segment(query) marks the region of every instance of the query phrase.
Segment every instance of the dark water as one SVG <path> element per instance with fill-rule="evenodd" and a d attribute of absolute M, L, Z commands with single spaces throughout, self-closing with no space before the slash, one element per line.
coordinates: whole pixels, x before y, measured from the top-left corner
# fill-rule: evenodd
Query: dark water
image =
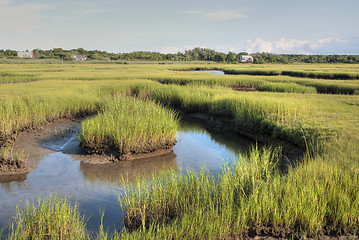
<path fill-rule="evenodd" d="M 207 130 L 204 122 L 192 118 L 183 120 L 181 129 L 178 134 L 178 142 L 173 148 L 173 152 L 157 157 L 110 164 L 94 165 L 82 162 L 76 154 L 79 150 L 76 132 L 66 136 L 61 140 L 42 142 L 43 147 L 53 150 L 50 154 L 44 155 L 37 168 L 20 180 L 0 183 L 0 228 L 6 226 L 14 215 L 17 204 L 23 205 L 27 201 L 37 200 L 38 197 L 45 197 L 52 193 L 62 196 L 69 196 L 71 201 L 79 203 L 81 212 L 89 218 L 87 225 L 88 230 L 94 233 L 98 231 L 101 212 L 105 210 L 104 221 L 104 228 L 121 230 L 123 222 L 123 216 L 116 196 L 123 191 L 122 179 L 133 181 L 139 176 L 150 176 L 166 169 L 192 169 L 199 170 L 205 165 L 211 173 L 216 174 L 220 172 L 223 165 L 226 161 L 232 161 L 241 152 L 246 152 L 253 142 L 230 132 L 218 132 Z"/>
<path fill-rule="evenodd" d="M 224 75 L 226 74 L 222 71 L 216 70 L 198 70 L 194 71 L 190 71 L 192 72 L 203 73 L 207 73 L 215 75 Z"/>

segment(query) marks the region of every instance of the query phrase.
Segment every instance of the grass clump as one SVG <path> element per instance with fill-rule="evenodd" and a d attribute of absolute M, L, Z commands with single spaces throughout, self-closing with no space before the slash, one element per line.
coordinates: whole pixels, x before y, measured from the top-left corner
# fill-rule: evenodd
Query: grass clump
<path fill-rule="evenodd" d="M 88 235 L 85 228 L 86 222 L 84 217 L 80 216 L 77 204 L 73 208 L 67 198 L 60 198 L 51 196 L 43 200 L 38 200 L 37 205 L 28 203 L 26 205 L 24 209 L 17 208 L 17 212 L 14 218 L 14 223 L 10 225 L 10 230 L 8 235 L 8 239 L 88 239 Z"/>
<path fill-rule="evenodd" d="M 114 150 L 116 155 L 121 156 L 153 151 L 165 148 L 172 147 L 176 141 L 175 138 L 179 123 L 176 115 L 174 112 L 148 100 L 142 100 L 119 96 L 106 104 L 101 112 L 96 116 L 86 120 L 82 123 L 82 127 L 80 139 L 82 147 L 90 151 L 103 153 L 109 150 Z"/>
<path fill-rule="evenodd" d="M 23 151 L 19 152 L 17 150 L 14 154 L 13 148 L 5 148 L 0 156 L 0 172 L 5 171 L 15 171 L 19 169 L 25 169 L 26 167 L 27 154 L 26 156 Z"/>

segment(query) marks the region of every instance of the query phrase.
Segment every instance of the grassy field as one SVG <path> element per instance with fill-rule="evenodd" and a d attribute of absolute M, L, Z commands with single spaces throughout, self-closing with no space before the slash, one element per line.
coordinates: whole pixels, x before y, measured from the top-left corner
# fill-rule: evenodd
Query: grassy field
<path fill-rule="evenodd" d="M 279 237 L 315 237 L 323 235 L 357 235 L 359 228 L 359 147 L 359 110 L 359 82 L 355 77 L 343 80 L 344 76 L 358 76 L 358 65 L 309 64 L 295 65 L 267 65 L 157 64 L 2 64 L 0 70 L 0 146 L 4 147 L 17 137 L 19 132 L 39 128 L 50 121 L 75 116 L 92 116 L 83 122 L 80 135 L 83 147 L 95 152 L 111 150 L 123 155 L 156 150 L 173 144 L 178 125 L 176 110 L 186 113 L 204 113 L 216 118 L 225 118 L 234 122 L 236 130 L 291 143 L 306 152 L 302 160 L 284 174 L 279 172 L 278 165 L 282 158 L 280 147 L 253 148 L 248 156 L 240 156 L 238 161 L 225 167 L 219 176 L 212 176 L 204 170 L 200 173 L 188 172 L 166 172 L 153 177 L 149 183 L 148 179 L 140 180 L 134 185 L 127 184 L 125 196 L 119 197 L 120 204 L 127 213 L 125 223 L 130 230 L 115 234 L 112 238 L 135 239 L 141 238 L 202 239 L 235 238 L 262 234 Z M 231 69 L 244 74 L 219 76 L 173 70 L 173 69 Z M 25 232 L 15 227 L 10 239 L 27 238 Z M 319 73 L 314 77 L 282 74 L 289 71 L 296 72 Z M 20 225 L 25 228 L 41 216 L 32 212 L 33 219 Z M 111 238 L 102 230 L 98 238 Z M 19 213 L 18 218 L 24 218 L 27 210 Z M 53 235 L 55 239 L 58 235 L 55 230 Z M 333 76 L 329 80 L 326 74 Z"/>

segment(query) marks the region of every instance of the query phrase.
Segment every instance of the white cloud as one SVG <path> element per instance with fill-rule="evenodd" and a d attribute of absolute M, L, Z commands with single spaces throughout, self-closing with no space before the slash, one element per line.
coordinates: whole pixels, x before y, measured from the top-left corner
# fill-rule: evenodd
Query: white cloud
<path fill-rule="evenodd" d="M 258 38 L 254 40 L 247 40 L 246 52 L 260 52 L 283 53 L 292 53 L 307 54 L 311 54 L 317 50 L 329 44 L 341 42 L 346 42 L 338 38 L 334 38 L 325 38 L 313 41 L 305 40 L 288 39 L 282 38 L 278 40 L 272 41 L 266 41 L 262 39 Z"/>
<path fill-rule="evenodd" d="M 242 19 L 247 17 L 245 15 L 233 10 L 221 10 L 205 11 L 193 10 L 189 10 L 182 13 L 192 15 L 197 15 L 217 20 L 223 20 Z"/>
<path fill-rule="evenodd" d="M 27 33 L 42 27 L 41 23 L 44 18 L 40 13 L 40 12 L 54 9 L 54 7 L 48 4 L 32 3 L 29 4 L 15 5 L 10 4 L 10 1 L 4 0 L 0 0 L 0 21 L 3 28 L 9 30 L 23 33 Z"/>

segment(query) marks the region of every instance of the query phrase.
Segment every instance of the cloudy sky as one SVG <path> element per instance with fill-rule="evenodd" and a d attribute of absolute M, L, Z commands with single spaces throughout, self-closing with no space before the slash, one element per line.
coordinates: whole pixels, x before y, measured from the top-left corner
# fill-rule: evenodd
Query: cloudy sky
<path fill-rule="evenodd" d="M 0 0 L 0 49 L 31 50 L 36 48 L 47 49 L 58 47 L 65 49 L 79 48 L 104 50 L 110 52 L 129 52 L 138 50 L 155 51 L 166 53 L 181 51 L 195 47 L 204 47 L 224 52 L 233 51 L 285 53 L 324 54 L 359 54 L 359 0 L 180 0 L 100 0 Z"/>

